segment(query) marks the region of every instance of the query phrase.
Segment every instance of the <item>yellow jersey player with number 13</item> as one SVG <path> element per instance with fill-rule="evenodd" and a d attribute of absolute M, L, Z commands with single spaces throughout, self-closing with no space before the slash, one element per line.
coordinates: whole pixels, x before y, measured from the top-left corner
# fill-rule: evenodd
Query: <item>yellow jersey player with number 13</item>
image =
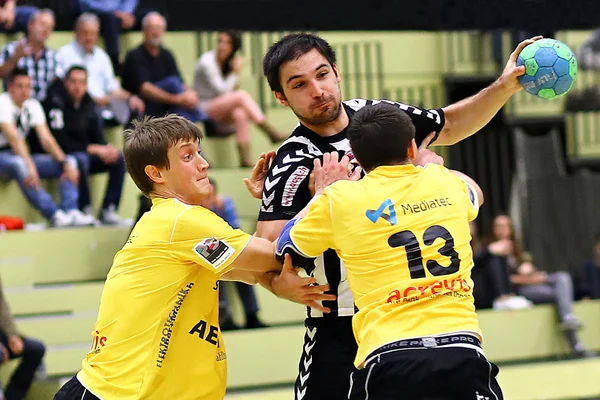
<path fill-rule="evenodd" d="M 382 103 L 365 107 L 357 112 L 350 124 L 348 136 L 354 156 L 368 174 L 361 181 L 338 181 L 312 200 L 308 214 L 289 221 L 279 238 L 277 255 L 290 253 L 296 266 L 304 266 L 328 248 L 334 249 L 346 266 L 349 284 L 359 310 L 353 318 L 353 330 L 359 347 L 355 362 L 358 370 L 351 375 L 350 399 L 388 400 L 393 398 L 420 399 L 502 399 L 502 393 L 495 379 L 498 369 L 486 360 L 481 345 L 482 336 L 475 311 L 470 274 L 473 264 L 468 222 L 476 218 L 483 196 L 477 184 L 469 177 L 435 164 L 417 167 L 410 163 L 419 153 L 414 138 L 415 128 L 407 114 L 397 108 Z"/>

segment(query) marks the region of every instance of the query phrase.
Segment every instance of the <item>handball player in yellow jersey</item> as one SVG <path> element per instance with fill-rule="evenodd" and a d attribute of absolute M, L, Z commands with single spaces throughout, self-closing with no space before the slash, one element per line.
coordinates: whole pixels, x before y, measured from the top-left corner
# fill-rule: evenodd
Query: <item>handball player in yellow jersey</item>
<path fill-rule="evenodd" d="M 334 249 L 346 266 L 348 282 L 358 309 L 353 318 L 353 331 L 359 347 L 354 363 L 358 369 L 351 375 L 349 399 L 388 400 L 392 399 L 431 400 L 496 400 L 504 398 L 495 377 L 499 369 L 485 358 L 481 345 L 482 336 L 475 311 L 470 273 L 473 266 L 469 222 L 476 218 L 484 197 L 478 185 L 469 177 L 436 164 L 417 167 L 412 164 L 419 151 L 414 141 L 415 129 L 408 115 L 399 108 L 381 103 L 367 106 L 356 112 L 347 133 L 355 158 L 368 174 L 358 182 L 336 182 L 312 200 L 307 214 L 289 221 L 280 235 L 277 250 L 278 257 L 290 252 L 296 266 L 309 266 L 315 258 L 329 248 Z M 323 174 L 317 168 L 315 174 Z"/>
<path fill-rule="evenodd" d="M 282 269 L 275 260 L 273 243 L 232 228 L 218 216 L 199 205 L 211 190 L 207 175 L 208 164 L 200 154 L 201 131 L 192 123 L 174 114 L 166 117 L 139 121 L 126 133 L 124 151 L 128 171 L 138 188 L 152 200 L 152 207 L 135 226 L 123 248 L 116 254 L 103 291 L 99 313 L 94 329 L 91 348 L 83 361 L 81 371 L 61 388 L 54 399 L 81 399 L 126 400 L 132 399 L 185 400 L 191 399 L 222 400 L 225 394 L 227 365 L 225 348 L 218 322 L 218 279 L 240 280 L 255 284 L 255 273 Z"/>

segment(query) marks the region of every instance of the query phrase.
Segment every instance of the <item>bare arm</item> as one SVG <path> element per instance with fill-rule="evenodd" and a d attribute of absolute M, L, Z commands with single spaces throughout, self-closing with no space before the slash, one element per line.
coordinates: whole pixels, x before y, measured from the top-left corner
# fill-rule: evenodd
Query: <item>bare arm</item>
<path fill-rule="evenodd" d="M 275 243 L 259 237 L 252 237 L 248 244 L 231 265 L 232 270 L 241 270 L 253 273 L 261 273 L 271 271 L 278 271 L 281 269 L 276 260 L 275 255 Z"/>
<path fill-rule="evenodd" d="M 4 64 L 0 66 L 0 78 L 2 79 L 6 79 L 14 69 L 16 66 L 18 61 L 21 57 L 22 56 L 18 51 L 14 51 L 16 52 L 8 58 L 6 60 Z"/>
<path fill-rule="evenodd" d="M 172 104 L 174 105 L 179 104 L 179 99 L 178 95 L 171 94 L 163 90 L 149 82 L 144 82 L 140 88 L 140 92 L 144 97 L 156 102 L 166 104 Z"/>
<path fill-rule="evenodd" d="M 541 39 L 541 35 L 521 42 L 511 55 L 501 76 L 489 86 L 472 96 L 443 108 L 446 120 L 445 125 L 436 141 L 436 145 L 452 145 L 476 133 L 489 122 L 512 96 L 521 89 L 517 78 L 525 73 L 525 66 L 516 67 L 517 58 L 522 49 L 536 40 Z"/>
<path fill-rule="evenodd" d="M 47 153 L 51 154 L 54 159 L 59 162 L 63 162 L 65 159 L 65 155 L 53 136 L 50 132 L 46 124 L 40 124 L 35 127 L 35 129 L 42 147 Z"/>
<path fill-rule="evenodd" d="M 6 136 L 9 144 L 14 153 L 22 158 L 25 162 L 29 170 L 35 167 L 32 160 L 27 146 L 24 139 L 20 136 L 19 136 L 15 125 L 11 123 L 1 123 L 0 126 L 3 132 Z"/>
<path fill-rule="evenodd" d="M 459 171 L 453 170 L 449 170 L 450 172 L 458 177 L 470 186 L 475 190 L 478 197 L 478 202 L 480 207 L 484 202 L 484 195 L 479 185 L 470 177 Z"/>

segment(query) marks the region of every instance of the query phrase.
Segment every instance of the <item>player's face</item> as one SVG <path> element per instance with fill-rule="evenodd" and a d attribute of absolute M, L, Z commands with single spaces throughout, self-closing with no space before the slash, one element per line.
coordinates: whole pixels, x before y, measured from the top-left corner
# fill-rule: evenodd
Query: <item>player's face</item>
<path fill-rule="evenodd" d="M 498 216 L 494 219 L 493 226 L 494 236 L 499 240 L 510 239 L 512 234 L 512 224 L 510 220 L 507 216 Z"/>
<path fill-rule="evenodd" d="M 31 97 L 31 93 L 32 89 L 31 84 L 31 78 L 27 76 L 16 76 L 13 80 L 8 86 L 8 90 L 12 100 L 16 105 L 21 106 L 25 101 Z"/>
<path fill-rule="evenodd" d="M 201 205 L 204 198 L 210 196 L 212 189 L 207 173 L 208 163 L 199 153 L 199 142 L 181 141 L 169 149 L 168 156 L 170 167 L 161 171 L 165 181 L 165 185 L 180 199 L 187 204 L 196 205 Z"/>
<path fill-rule="evenodd" d="M 336 67 L 330 64 L 318 50 L 314 49 L 294 60 L 284 63 L 280 68 L 280 79 L 284 93 L 274 92 L 277 99 L 285 106 L 290 108 L 302 122 L 312 125 L 323 125 L 334 121 L 340 116 L 342 108 L 341 101 L 340 78 Z"/>
<path fill-rule="evenodd" d="M 88 21 L 80 24 L 76 32 L 76 39 L 81 46 L 88 52 L 92 52 L 94 47 L 97 43 L 99 34 L 99 24 L 92 21 Z"/>

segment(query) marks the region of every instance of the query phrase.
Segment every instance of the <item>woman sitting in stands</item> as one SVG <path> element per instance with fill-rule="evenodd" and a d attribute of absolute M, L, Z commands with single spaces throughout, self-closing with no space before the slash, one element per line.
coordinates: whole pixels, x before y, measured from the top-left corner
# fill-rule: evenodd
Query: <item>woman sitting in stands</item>
<path fill-rule="evenodd" d="M 250 167 L 254 165 L 250 152 L 250 123 L 256 124 L 258 128 L 265 132 L 273 143 L 283 140 L 286 136 L 270 125 L 259 107 L 248 93 L 237 89 L 239 75 L 244 59 L 237 53 L 241 48 L 241 35 L 236 32 L 219 32 L 216 49 L 205 53 L 200 57 L 195 67 L 194 80 L 194 88 L 200 99 L 200 106 L 216 124 L 214 135 L 222 138 L 235 132 L 241 160 L 242 167 Z"/>
<path fill-rule="evenodd" d="M 572 279 L 567 272 L 560 272 L 548 273 L 538 270 L 533 264 L 529 255 L 521 250 L 522 248 L 520 241 L 514 233 L 512 222 L 509 216 L 501 214 L 495 217 L 489 243 L 489 245 L 503 241 L 508 243 L 507 252 L 498 257 L 504 263 L 506 270 L 510 275 L 510 282 L 514 287 L 517 293 L 535 304 L 555 304 L 560 321 L 559 327 L 564 333 L 575 355 L 579 357 L 585 357 L 590 355 L 579 339 L 576 332 L 582 325 L 580 321 L 573 313 L 573 303 L 574 299 Z"/>

